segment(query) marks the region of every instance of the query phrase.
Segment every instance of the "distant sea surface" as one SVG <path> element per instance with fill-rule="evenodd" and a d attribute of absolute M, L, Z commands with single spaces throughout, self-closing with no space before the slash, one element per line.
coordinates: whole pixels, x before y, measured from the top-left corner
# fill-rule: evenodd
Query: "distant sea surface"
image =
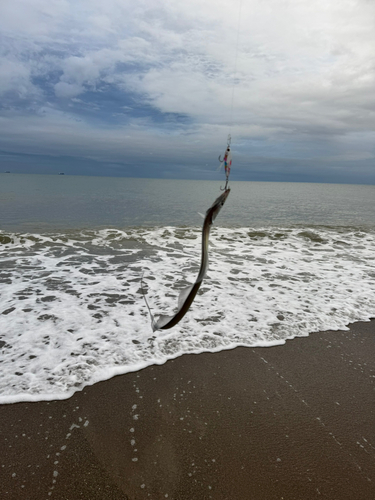
<path fill-rule="evenodd" d="M 47 231 L 75 229 L 95 229 L 113 227 L 120 229 L 131 227 L 180 226 L 200 226 L 200 220 L 197 211 L 204 211 L 220 192 L 220 183 L 207 181 L 166 180 L 98 177 L 0 174 L 0 227 L 4 230 L 14 230 Z M 233 192 L 228 200 L 219 225 L 226 227 L 247 227 L 306 225 L 375 227 L 375 186 L 297 183 L 247 182 L 231 182 Z"/>
<path fill-rule="evenodd" d="M 153 333 L 141 289 L 141 277 L 143 273 L 144 291 L 155 314 L 174 314 L 180 289 L 194 282 L 200 265 L 201 217 L 221 192 L 218 182 L 42 175 L 0 174 L 0 403 L 66 398 L 86 385 L 188 353 L 228 349 L 237 346 L 270 346 L 320 330 L 342 329 L 350 322 L 375 317 L 375 186 L 287 183 L 232 182 L 230 194 L 211 231 L 209 271 L 191 309 L 179 324 L 171 330 Z"/>

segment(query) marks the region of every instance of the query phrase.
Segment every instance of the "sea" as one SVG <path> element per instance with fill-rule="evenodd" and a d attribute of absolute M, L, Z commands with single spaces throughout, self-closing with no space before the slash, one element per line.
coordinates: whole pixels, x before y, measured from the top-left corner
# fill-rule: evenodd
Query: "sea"
<path fill-rule="evenodd" d="M 190 353 L 214 352 L 241 346 L 272 346 L 319 331 L 345 329 L 353 321 L 366 321 L 375 316 L 375 186 L 302 183 L 230 182 L 231 192 L 211 231 L 208 273 L 189 311 L 178 325 L 169 330 L 153 332 L 145 296 L 154 315 L 175 313 L 180 290 L 195 281 L 200 267 L 202 216 L 221 193 L 221 182 L 54 175 L 0 174 L 0 403 L 64 399 L 88 385 Z"/>

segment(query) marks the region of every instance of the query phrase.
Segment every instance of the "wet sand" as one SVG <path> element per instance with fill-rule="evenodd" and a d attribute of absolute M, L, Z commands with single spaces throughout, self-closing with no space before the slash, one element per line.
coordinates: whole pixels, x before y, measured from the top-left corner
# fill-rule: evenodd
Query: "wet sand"
<path fill-rule="evenodd" d="M 284 345 L 270 348 L 239 348 L 214 354 L 186 355 L 160 366 L 153 366 L 139 372 L 117 377 L 87 388 L 66 401 L 27 403 L 0 406 L 0 431 L 1 455 L 0 480 L 1 498 L 19 500 L 69 499 L 106 500 L 180 499 L 185 500 L 304 499 L 373 500 L 375 496 L 375 320 L 351 325 L 349 331 L 314 333 L 308 337 L 291 340 Z"/>

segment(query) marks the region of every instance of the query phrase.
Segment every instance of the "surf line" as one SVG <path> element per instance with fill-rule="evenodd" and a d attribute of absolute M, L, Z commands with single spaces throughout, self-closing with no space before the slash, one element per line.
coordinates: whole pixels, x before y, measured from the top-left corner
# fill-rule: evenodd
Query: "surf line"
<path fill-rule="evenodd" d="M 225 164 L 226 182 L 223 192 L 214 202 L 206 212 L 204 219 L 202 232 L 201 264 L 197 278 L 194 284 L 186 288 L 181 291 L 178 300 L 178 309 L 176 313 L 170 316 L 161 314 L 156 321 L 148 303 L 143 288 L 143 278 L 141 278 L 141 290 L 149 312 L 151 317 L 151 324 L 153 331 L 169 329 L 176 325 L 185 315 L 193 302 L 196 295 L 208 270 L 209 259 L 208 258 L 208 250 L 210 230 L 217 216 L 224 205 L 227 198 L 230 192 L 228 185 L 231 164 L 230 139 L 228 137 L 228 144 L 224 155 L 224 159 L 219 161 Z"/>

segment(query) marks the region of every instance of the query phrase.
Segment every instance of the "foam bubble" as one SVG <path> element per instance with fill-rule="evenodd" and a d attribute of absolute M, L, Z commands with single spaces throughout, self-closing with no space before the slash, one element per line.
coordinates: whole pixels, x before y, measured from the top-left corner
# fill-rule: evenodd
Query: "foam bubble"
<path fill-rule="evenodd" d="M 328 329 L 344 329 L 349 322 L 368 319 L 375 315 L 375 275 L 374 271 L 375 233 L 369 230 L 322 228 L 212 228 L 209 270 L 190 311 L 177 326 L 170 330 L 152 333 L 150 319 L 141 292 L 141 276 L 144 272 L 144 289 L 154 313 L 172 314 L 176 307 L 179 290 L 194 282 L 200 265 L 200 228 L 161 227 L 152 229 L 138 228 L 121 231 L 113 229 L 40 235 L 3 233 L 0 255 L 2 261 L 0 292 L 0 346 L 2 353 L 0 385 L 0 403 L 65 398 L 89 384 L 185 354 L 221 350 L 239 346 L 269 346 L 283 343 L 286 339 Z"/>

